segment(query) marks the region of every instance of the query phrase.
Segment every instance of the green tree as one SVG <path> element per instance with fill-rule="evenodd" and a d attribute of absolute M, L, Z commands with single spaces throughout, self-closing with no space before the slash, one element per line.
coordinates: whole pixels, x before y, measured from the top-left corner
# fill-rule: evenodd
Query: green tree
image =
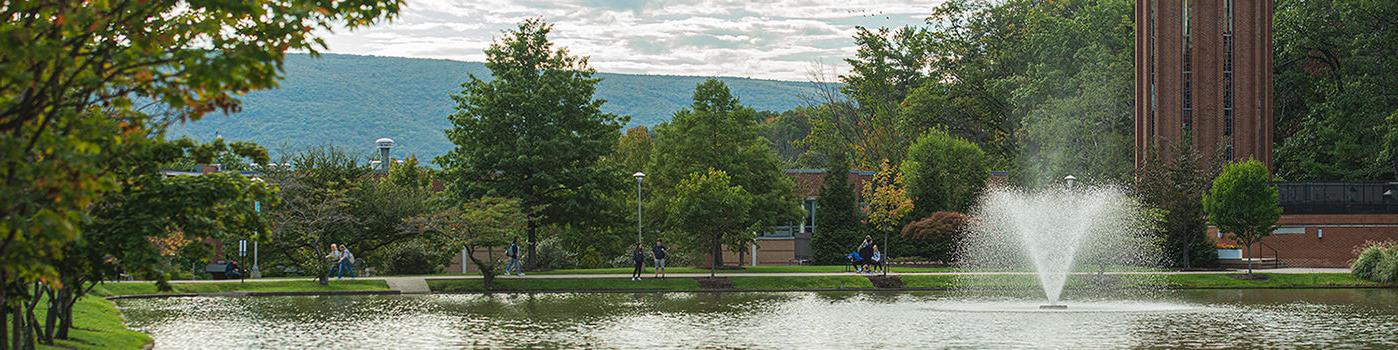
<path fill-rule="evenodd" d="M 353 235 L 364 221 L 354 213 L 355 202 L 351 194 L 361 190 L 371 169 L 343 150 L 331 146 L 307 150 L 294 155 L 286 155 L 280 163 L 286 166 L 269 166 L 263 173 L 263 179 L 281 189 L 280 204 L 269 208 L 268 214 L 273 222 L 270 240 L 266 246 L 269 255 L 277 255 L 303 272 L 315 275 L 323 285 L 328 283 L 327 271 L 330 266 L 325 258 L 330 244 L 357 242 Z"/>
<path fill-rule="evenodd" d="M 973 205 L 977 197 L 985 186 L 989 173 L 985 154 L 978 146 L 964 139 L 952 136 L 945 131 L 933 129 L 927 132 L 916 141 L 911 147 L 908 160 L 903 163 L 901 171 L 906 177 L 908 193 L 914 204 L 912 216 L 918 218 L 925 218 L 938 211 L 950 211 L 965 212 Z"/>
<path fill-rule="evenodd" d="M 838 264 L 843 262 L 843 258 L 860 240 L 860 224 L 855 193 L 848 179 L 850 172 L 847 161 L 843 155 L 831 156 L 831 163 L 827 167 L 819 197 L 816 204 L 815 231 L 811 238 L 812 260 L 819 264 Z"/>
<path fill-rule="evenodd" d="M 498 259 L 481 259 L 476 256 L 477 251 L 506 245 L 526 228 L 527 224 L 519 200 L 494 197 L 486 197 L 470 201 L 459 207 L 452 207 L 427 213 L 408 220 L 421 232 L 432 237 L 436 241 L 452 247 L 465 247 L 466 255 L 482 274 L 485 289 L 492 289 L 494 280 L 502 268 Z"/>
<path fill-rule="evenodd" d="M 914 206 L 903 180 L 903 176 L 899 169 L 887 161 L 883 161 L 878 170 L 869 181 L 864 184 L 863 197 L 867 203 L 864 209 L 866 223 L 873 232 L 880 233 L 886 237 L 890 234 L 898 232 L 899 228 L 904 225 L 908 214 L 913 210 Z M 912 250 L 905 250 L 904 244 L 889 244 L 885 243 L 883 249 L 884 253 L 891 255 L 895 253 L 901 254 Z M 900 237 L 894 237 L 895 241 Z"/>
<path fill-rule="evenodd" d="M 600 111 L 604 101 L 593 97 L 598 82 L 585 57 L 572 56 L 566 49 L 556 49 L 548 38 L 553 26 L 535 18 L 527 20 L 486 49 L 487 63 L 494 80 L 486 81 L 472 75 L 461 93 L 454 96 L 457 112 L 449 117 L 453 126 L 445 132 L 456 148 L 437 159 L 449 184 L 449 190 L 461 201 L 488 196 L 517 198 L 528 215 L 528 236 L 527 263 L 534 266 L 539 228 L 547 225 L 588 222 L 595 209 L 606 204 L 605 195 L 621 189 L 626 179 L 600 166 L 600 160 L 614 150 L 624 118 Z"/>
<path fill-rule="evenodd" d="M 1394 124 L 1385 118 L 1398 111 L 1398 79 L 1398 55 L 1394 55 L 1392 42 L 1398 41 L 1398 27 L 1391 20 L 1398 15 L 1398 3 L 1382 1 L 1322 1 L 1293 0 L 1276 2 L 1273 39 L 1274 51 L 1274 158 L 1275 176 L 1290 181 L 1370 181 L 1395 178 L 1395 170 L 1390 153 L 1374 151 L 1383 148 L 1384 136 Z"/>
<path fill-rule="evenodd" d="M 1218 163 L 1217 157 L 1205 157 L 1194 150 L 1191 141 L 1187 138 L 1166 147 L 1154 144 L 1149 148 L 1142 168 L 1137 171 L 1137 188 L 1143 204 L 1164 211 L 1163 221 L 1160 225 L 1164 238 L 1163 256 L 1167 265 L 1187 268 L 1196 267 L 1210 267 L 1216 265 L 1217 255 L 1213 241 L 1207 234 L 1207 224 L 1203 210 L 1202 196 L 1217 172 L 1217 166 L 1209 166 Z M 1162 149 L 1173 154 L 1162 155 Z"/>
<path fill-rule="evenodd" d="M 116 172 L 98 164 L 115 155 L 114 145 L 130 139 L 159 134 L 168 122 L 195 120 L 210 112 L 239 110 L 237 96 L 255 90 L 275 87 L 286 52 L 293 50 L 315 53 L 326 45 L 317 35 L 341 27 L 362 27 L 395 16 L 401 0 L 375 0 L 348 2 L 275 1 L 221 2 L 62 1 L 11 1 L 0 7 L 0 66 L 0 197 L 0 281 L 0 309 L 15 312 L 16 303 L 9 294 L 38 279 L 53 279 L 58 272 L 48 263 L 61 258 L 61 247 L 78 237 L 82 213 L 99 199 L 100 192 L 116 189 Z M 16 346 L 32 347 L 33 338 L 16 339 Z M 23 335 L 26 325 L 17 320 L 15 326 Z M 145 105 L 165 112 L 154 116 Z"/>
<path fill-rule="evenodd" d="M 676 185 L 666 203 L 666 217 L 669 225 L 676 234 L 669 241 L 678 242 L 680 247 L 694 251 L 706 250 L 711 259 L 711 279 L 716 267 L 722 265 L 722 245 L 748 242 L 753 239 L 753 226 L 747 225 L 752 213 L 755 198 L 740 186 L 733 183 L 731 178 L 722 170 L 710 169 L 705 172 L 691 174 Z"/>
<path fill-rule="evenodd" d="M 713 169 L 724 172 L 731 182 L 751 197 L 750 214 L 741 218 L 740 226 L 756 230 L 766 230 L 778 225 L 793 222 L 801 217 L 799 205 L 793 193 L 794 182 L 781 170 L 781 162 L 766 141 L 758 133 L 759 128 L 755 111 L 740 104 L 723 83 L 717 80 L 708 80 L 695 87 L 693 106 L 677 113 L 671 121 L 655 128 L 655 142 L 651 166 L 652 173 L 646 179 L 656 189 L 656 199 L 671 197 L 681 181 Z M 672 226 L 676 222 L 658 214 L 653 219 L 672 230 L 687 230 L 688 228 Z M 647 212 L 668 213 L 664 210 L 648 210 Z M 664 204 L 652 204 L 656 209 L 663 208 Z M 741 249 L 743 245 L 733 245 L 733 249 Z"/>
<path fill-rule="evenodd" d="M 1202 198 L 1203 207 L 1208 216 L 1209 222 L 1234 240 L 1245 245 L 1249 256 L 1248 274 L 1252 274 L 1251 246 L 1273 231 L 1282 211 L 1278 203 L 1278 190 L 1268 184 L 1270 176 L 1265 166 L 1260 162 L 1252 159 L 1246 161 L 1231 163 L 1225 166 L 1219 176 L 1214 179 L 1212 185 Z"/>

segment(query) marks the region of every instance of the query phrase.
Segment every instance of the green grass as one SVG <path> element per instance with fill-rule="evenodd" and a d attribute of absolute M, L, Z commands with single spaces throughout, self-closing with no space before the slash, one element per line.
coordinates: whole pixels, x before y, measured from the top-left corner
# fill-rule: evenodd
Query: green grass
<path fill-rule="evenodd" d="M 736 269 L 719 269 L 718 273 L 819 273 L 846 272 L 845 265 L 769 265 L 765 266 L 748 266 Z M 566 269 L 534 272 L 530 274 L 551 275 L 598 274 L 630 274 L 633 270 L 629 267 L 614 268 Z M 890 271 L 905 273 L 936 272 L 946 272 L 953 271 L 953 268 L 941 267 L 894 267 Z M 672 267 L 667 269 L 667 273 L 709 273 L 708 269 L 689 267 Z M 644 273 L 654 273 L 653 268 L 647 266 Z"/>
<path fill-rule="evenodd" d="M 128 329 L 125 325 L 120 312 L 110 300 L 95 296 L 89 296 L 78 299 L 73 308 L 73 319 L 74 325 L 69 332 L 69 339 L 56 339 L 53 345 L 39 344 L 39 349 L 140 349 L 153 341 L 148 334 Z M 42 324 L 47 317 L 47 298 L 41 297 L 39 305 L 35 310 L 36 316 Z M 4 331 L 8 335 L 13 334 L 9 328 L 10 322 L 0 326 L 0 331 Z"/>
<path fill-rule="evenodd" d="M 849 289 L 853 288 L 864 289 L 873 289 L 874 287 L 867 277 L 851 275 L 847 276 L 792 276 L 730 277 L 735 290 L 782 290 L 805 289 Z"/>
<path fill-rule="evenodd" d="M 171 283 L 172 291 L 162 292 L 158 291 L 155 284 L 150 282 L 110 282 L 102 284 L 93 289 L 92 294 L 98 296 L 116 296 L 140 294 L 181 293 L 261 292 L 339 291 L 388 290 L 387 283 L 381 280 L 352 280 L 330 281 L 329 285 L 322 286 L 313 280 L 277 280 L 279 281 L 215 282 L 175 282 Z"/>
<path fill-rule="evenodd" d="M 571 279 L 567 278 L 547 279 L 520 279 L 500 278 L 495 281 L 494 290 L 503 291 L 567 291 L 574 290 L 581 291 L 626 290 L 649 290 L 688 291 L 699 290 L 699 285 L 694 279 L 688 278 L 647 279 L 640 281 L 631 281 L 627 279 Z M 481 279 L 462 279 L 442 280 L 428 279 L 427 283 L 432 291 L 442 293 L 486 291 Z"/>
<path fill-rule="evenodd" d="M 1168 287 L 1243 288 L 1284 287 L 1331 287 L 1354 286 L 1379 286 L 1376 282 L 1360 279 L 1346 273 L 1275 274 L 1262 273 L 1270 278 L 1266 280 L 1241 280 L 1233 278 L 1231 274 L 1178 274 L 1158 276 L 1153 280 L 1156 285 Z"/>

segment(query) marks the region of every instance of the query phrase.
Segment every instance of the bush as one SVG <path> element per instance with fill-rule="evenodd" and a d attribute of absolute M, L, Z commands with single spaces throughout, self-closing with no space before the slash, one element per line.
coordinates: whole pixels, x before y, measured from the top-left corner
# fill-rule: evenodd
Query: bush
<path fill-rule="evenodd" d="M 914 255 L 923 257 L 929 260 L 951 263 L 955 258 L 955 249 L 966 228 L 969 218 L 965 215 L 957 212 L 947 211 L 938 211 L 927 217 L 913 222 L 905 226 L 901 232 L 901 236 L 906 239 L 910 249 L 905 250 Z"/>
<path fill-rule="evenodd" d="M 404 244 L 390 249 L 387 253 L 383 255 L 382 262 L 386 274 L 408 275 L 429 274 L 437 272 L 437 267 L 438 263 L 434 263 L 431 256 L 415 245 L 411 244 Z"/>
<path fill-rule="evenodd" d="M 1377 243 L 1371 242 L 1359 248 L 1358 256 L 1351 265 L 1353 275 L 1359 278 L 1384 283 L 1391 283 L 1398 279 L 1398 244 L 1388 243 Z"/>

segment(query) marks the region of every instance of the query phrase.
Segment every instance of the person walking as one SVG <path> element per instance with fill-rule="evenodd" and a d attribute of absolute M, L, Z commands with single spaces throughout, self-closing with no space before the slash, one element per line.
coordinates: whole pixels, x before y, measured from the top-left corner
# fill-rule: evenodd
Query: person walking
<path fill-rule="evenodd" d="M 340 262 L 341 253 L 335 243 L 330 244 L 329 252 L 324 258 L 330 263 L 330 267 L 327 273 L 327 278 L 331 276 L 335 275 L 339 272 L 340 268 L 339 260 Z"/>
<path fill-rule="evenodd" d="M 519 254 L 518 237 L 514 237 L 506 250 L 506 254 L 509 260 L 504 274 L 509 275 L 512 271 L 521 277 L 525 275 L 519 260 Z"/>
<path fill-rule="evenodd" d="M 632 281 L 637 281 L 642 280 L 640 276 L 643 270 L 643 268 L 645 257 L 644 257 L 642 245 L 639 242 L 635 247 L 632 253 L 632 258 L 634 265 L 634 269 L 632 279 Z"/>
<path fill-rule="evenodd" d="M 654 246 L 652 248 L 652 252 L 655 262 L 655 277 L 659 278 L 663 278 L 665 273 L 665 263 L 668 251 L 661 240 L 657 239 Z"/>
<path fill-rule="evenodd" d="M 355 279 L 356 275 L 353 267 L 354 261 L 354 256 L 347 247 L 347 244 L 341 243 L 340 248 L 341 252 L 339 265 L 340 264 L 341 275 L 348 274 L 351 279 Z M 340 280 L 340 277 L 336 278 Z"/>

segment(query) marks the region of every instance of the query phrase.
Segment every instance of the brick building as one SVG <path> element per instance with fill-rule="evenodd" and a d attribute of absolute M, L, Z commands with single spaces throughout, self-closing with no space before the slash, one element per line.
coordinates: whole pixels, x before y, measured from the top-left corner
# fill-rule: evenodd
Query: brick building
<path fill-rule="evenodd" d="M 1147 149 L 1153 144 L 1171 144 L 1191 135 L 1193 147 L 1204 155 L 1220 154 L 1228 161 L 1256 158 L 1271 168 L 1273 118 L 1272 45 L 1273 0 L 1135 0 L 1135 130 L 1136 166 L 1141 168 Z M 1355 255 L 1354 249 L 1368 241 L 1398 241 L 1398 183 L 1277 183 L 1283 214 L 1274 233 L 1253 247 L 1250 258 L 1280 263 L 1265 266 L 1345 267 Z M 1227 236 L 1210 227 L 1210 234 L 1224 242 Z"/>
<path fill-rule="evenodd" d="M 1193 147 L 1202 154 L 1221 154 L 1228 160 L 1255 158 L 1271 167 L 1273 115 L 1272 76 L 1272 0 L 1135 0 L 1135 129 L 1136 167 L 1141 166 L 1148 147 L 1155 143 L 1168 144 L 1191 134 Z"/>

